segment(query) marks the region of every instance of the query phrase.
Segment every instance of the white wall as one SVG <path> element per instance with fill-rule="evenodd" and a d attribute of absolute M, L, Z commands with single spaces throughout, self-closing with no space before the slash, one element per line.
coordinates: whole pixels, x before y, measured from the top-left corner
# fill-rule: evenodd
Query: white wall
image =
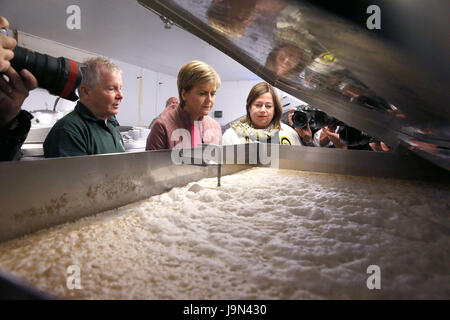
<path fill-rule="evenodd" d="M 28 97 L 24 102 L 22 108 L 29 111 L 40 110 L 45 109 L 49 110 L 53 110 L 53 107 L 57 97 L 49 94 L 47 90 L 38 88 L 32 91 L 31 91 Z M 57 105 L 56 110 L 63 111 L 74 107 L 76 103 L 65 99 L 60 99 Z"/>
<path fill-rule="evenodd" d="M 223 81 L 220 87 L 217 91 L 215 103 L 210 115 L 212 118 L 214 115 L 214 111 L 219 111 L 220 109 L 223 113 L 222 118 L 215 118 L 216 121 L 223 125 L 242 116 L 246 113 L 245 109 L 247 96 L 253 86 L 262 80 L 250 80 L 248 81 Z"/>
<path fill-rule="evenodd" d="M 155 90 L 157 95 L 156 103 L 155 108 L 155 114 L 158 115 L 162 112 L 165 107 L 166 102 L 168 98 L 173 97 L 179 97 L 178 93 L 177 84 L 177 77 L 161 73 L 157 73 L 157 86 Z"/>

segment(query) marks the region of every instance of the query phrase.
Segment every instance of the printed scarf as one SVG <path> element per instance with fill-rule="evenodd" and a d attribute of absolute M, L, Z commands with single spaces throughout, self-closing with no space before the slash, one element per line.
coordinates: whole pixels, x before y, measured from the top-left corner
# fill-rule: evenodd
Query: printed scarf
<path fill-rule="evenodd" d="M 248 143 L 249 141 L 253 141 L 270 142 L 271 139 L 279 130 L 275 128 L 273 124 L 270 124 L 267 128 L 263 129 L 257 129 L 244 122 L 237 121 L 231 126 L 240 138 L 241 143 Z"/>

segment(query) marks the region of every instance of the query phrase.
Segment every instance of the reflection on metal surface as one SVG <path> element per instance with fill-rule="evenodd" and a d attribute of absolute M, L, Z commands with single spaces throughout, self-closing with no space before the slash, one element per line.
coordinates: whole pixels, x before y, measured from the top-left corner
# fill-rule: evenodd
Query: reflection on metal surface
<path fill-rule="evenodd" d="M 450 176 L 448 172 L 431 164 L 417 156 L 412 154 L 407 155 L 403 152 L 394 153 L 390 152 L 378 152 L 321 148 L 311 148 L 300 146 L 294 146 L 280 145 L 280 150 L 279 154 L 280 158 L 279 165 L 280 169 L 288 169 L 317 172 L 357 175 L 379 177 L 418 179 L 429 180 L 427 179 L 447 181 Z"/>
<path fill-rule="evenodd" d="M 257 0 L 242 1 L 236 0 L 137 0 L 141 4 L 166 16 L 179 25 L 213 45 L 273 85 L 299 98 L 314 107 L 322 110 L 351 126 L 364 131 L 395 148 L 402 143 L 413 146 L 412 139 L 437 146 L 433 149 L 423 148 L 417 154 L 427 153 L 426 158 L 445 168 L 450 170 L 450 139 L 448 103 L 450 96 L 448 88 L 448 75 L 433 74 L 417 55 L 379 37 L 365 29 L 328 12 L 308 2 L 288 0 L 277 1 Z M 433 21 L 424 21 L 423 27 L 434 31 Z M 438 41 L 445 41 L 448 30 L 441 30 L 444 35 L 436 34 Z M 390 14 L 401 14 L 399 7 L 389 6 Z M 443 1 L 437 3 L 435 10 L 444 9 L 447 4 Z M 418 7 L 429 5 L 424 2 Z"/>

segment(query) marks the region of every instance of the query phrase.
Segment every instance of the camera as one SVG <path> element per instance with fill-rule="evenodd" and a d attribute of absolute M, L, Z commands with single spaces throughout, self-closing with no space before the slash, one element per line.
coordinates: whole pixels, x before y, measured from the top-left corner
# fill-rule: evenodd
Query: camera
<path fill-rule="evenodd" d="M 345 124 L 333 117 L 329 116 L 324 112 L 314 108 L 307 106 L 303 106 L 305 107 L 298 108 L 294 112 L 292 119 L 293 124 L 295 129 L 296 128 L 306 129 L 308 122 L 311 130 L 318 130 L 325 126 L 333 126 L 331 125 L 339 126 Z"/>
<path fill-rule="evenodd" d="M 11 61 L 11 66 L 18 71 L 25 69 L 29 70 L 36 78 L 38 82 L 38 86 L 49 91 L 49 93 L 72 101 L 78 100 L 78 97 L 75 91 L 81 82 L 82 78 L 79 62 L 63 57 L 56 58 L 49 55 L 31 51 L 25 48 L 17 46 L 14 50 L 14 57 Z"/>
<path fill-rule="evenodd" d="M 349 126 L 337 119 L 328 115 L 324 112 L 318 109 L 307 106 L 299 107 L 294 112 L 292 119 L 295 128 L 305 129 L 308 123 L 311 130 L 316 131 L 326 126 L 339 126 L 339 139 L 344 144 L 351 147 L 362 146 L 367 144 L 376 140 L 367 134 L 355 128 Z"/>
<path fill-rule="evenodd" d="M 310 114 L 308 112 L 301 110 L 295 110 L 292 117 L 292 121 L 295 128 L 299 128 L 304 129 L 306 128 L 308 123 L 310 122 L 311 118 Z"/>
<path fill-rule="evenodd" d="M 348 146 L 353 146 L 351 147 L 365 145 L 376 140 L 367 134 L 355 128 L 345 125 L 339 128 L 339 138 L 342 143 Z"/>
<path fill-rule="evenodd" d="M 385 111 L 392 110 L 391 106 L 386 100 L 381 97 L 372 95 L 361 95 L 353 99 L 354 102 L 359 104 L 367 108 L 371 109 L 375 109 L 379 111 Z"/>

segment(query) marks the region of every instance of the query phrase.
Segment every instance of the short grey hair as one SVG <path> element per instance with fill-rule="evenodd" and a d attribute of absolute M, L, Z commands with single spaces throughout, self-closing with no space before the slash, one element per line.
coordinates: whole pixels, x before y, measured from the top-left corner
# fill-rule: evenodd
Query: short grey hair
<path fill-rule="evenodd" d="M 100 82 L 100 74 L 103 70 L 103 72 L 113 73 L 118 72 L 121 74 L 121 70 L 118 66 L 108 59 L 103 57 L 96 57 L 94 58 L 90 58 L 84 61 L 82 66 L 80 68 L 82 76 L 82 80 L 80 86 L 85 85 L 90 87 L 94 86 Z"/>

